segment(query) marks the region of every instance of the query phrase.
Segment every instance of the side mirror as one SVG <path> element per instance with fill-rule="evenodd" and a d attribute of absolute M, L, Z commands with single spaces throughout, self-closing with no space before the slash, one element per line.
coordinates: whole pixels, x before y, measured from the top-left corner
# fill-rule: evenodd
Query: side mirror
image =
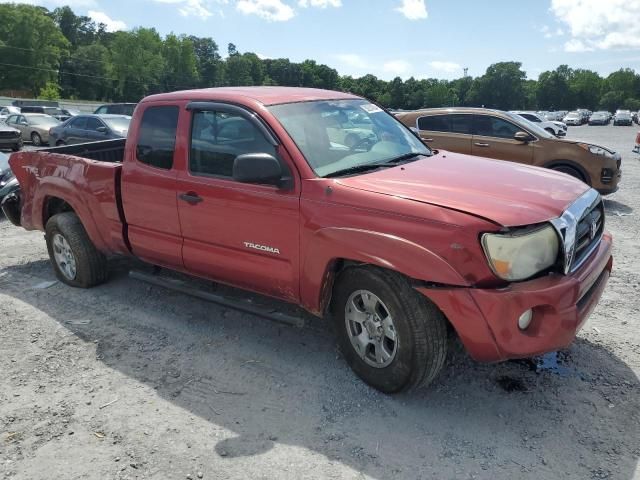
<path fill-rule="evenodd" d="M 517 131 L 514 136 L 514 140 L 519 141 L 524 143 L 528 143 L 529 141 L 533 140 L 533 137 L 529 134 L 523 131 Z"/>
<path fill-rule="evenodd" d="M 288 179 L 284 178 L 283 168 L 278 160 L 272 155 L 265 153 L 249 153 L 236 156 L 233 165 L 233 179 L 239 182 L 245 183 L 274 185 L 280 187 L 284 185 Z"/>
<path fill-rule="evenodd" d="M 97 127 L 96 131 L 100 133 L 107 133 L 107 128 L 104 126 L 100 126 L 98 127 Z"/>

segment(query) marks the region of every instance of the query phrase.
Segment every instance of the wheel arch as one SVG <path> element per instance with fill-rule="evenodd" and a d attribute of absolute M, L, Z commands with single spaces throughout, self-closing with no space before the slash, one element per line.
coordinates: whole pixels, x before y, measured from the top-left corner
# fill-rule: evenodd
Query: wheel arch
<path fill-rule="evenodd" d="M 430 283 L 448 285 L 467 286 L 468 282 L 444 259 L 422 246 L 401 238 L 391 235 L 349 228 L 327 228 L 317 232 L 307 246 L 301 269 L 301 303 L 307 310 L 322 317 L 326 312 L 331 300 L 335 280 L 339 274 L 347 268 L 368 265 L 401 274 L 417 284 Z M 362 245 L 367 245 L 367 250 L 362 249 Z"/>
<path fill-rule="evenodd" d="M 570 160 L 560 159 L 562 160 L 554 160 L 544 165 L 544 167 L 549 169 L 553 169 L 557 167 L 564 166 L 572 168 L 579 172 L 582 177 L 582 181 L 590 186 L 592 185 L 591 177 L 587 171 L 581 165 L 574 161 Z"/>

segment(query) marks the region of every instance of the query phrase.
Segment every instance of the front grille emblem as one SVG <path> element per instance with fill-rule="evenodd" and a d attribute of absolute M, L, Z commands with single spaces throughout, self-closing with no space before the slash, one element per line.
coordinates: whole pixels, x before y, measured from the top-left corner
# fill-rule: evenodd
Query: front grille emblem
<path fill-rule="evenodd" d="M 592 219 L 590 227 L 590 235 L 589 233 L 590 240 L 593 240 L 595 237 L 597 233 L 598 228 L 596 219 Z"/>

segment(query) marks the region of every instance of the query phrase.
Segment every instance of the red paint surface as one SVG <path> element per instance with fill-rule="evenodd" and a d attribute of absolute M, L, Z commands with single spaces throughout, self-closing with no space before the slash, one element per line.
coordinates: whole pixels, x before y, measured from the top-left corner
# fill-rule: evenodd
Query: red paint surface
<path fill-rule="evenodd" d="M 139 104 L 132 121 L 123 166 L 50 153 L 25 152 L 12 155 L 10 163 L 23 189 L 22 223 L 25 228 L 42 230 L 46 200 L 51 197 L 63 198 L 75 209 L 94 244 L 104 252 L 135 255 L 149 262 L 298 303 L 311 312 L 322 313 L 330 286 L 332 266 L 344 259 L 393 269 L 417 281 L 417 290 L 431 299 L 446 314 L 474 359 L 491 361 L 528 356 L 568 345 L 598 300 L 607 278 L 579 309 L 578 300 L 594 281 L 611 268 L 611 239 L 607 234 L 599 250 L 574 275 L 556 275 L 508 285 L 496 278 L 490 270 L 478 239 L 482 233 L 511 226 L 541 223 L 557 216 L 588 187 L 566 176 L 546 170 L 446 152 L 405 165 L 351 178 L 325 179 L 316 177 L 289 136 L 264 105 L 286 102 L 357 97 L 341 93 L 310 89 L 260 87 L 211 89 L 151 96 Z M 256 112 L 280 140 L 279 155 L 287 164 L 294 179 L 291 189 L 237 183 L 227 179 L 192 176 L 187 170 L 191 113 L 184 107 L 190 100 L 234 102 Z M 139 120 L 147 106 L 164 104 L 181 106 L 173 169 L 165 172 L 143 164 L 134 159 Z M 534 323 L 527 335 L 517 330 L 517 317 L 527 308 L 535 307 Z M 196 192 L 204 201 L 194 206 L 178 200 L 179 193 Z M 277 248 L 281 254 L 247 248 L 245 242 Z M 117 194 L 121 174 L 122 199 Z M 126 248 L 125 230 L 132 250 Z M 125 217 L 119 217 L 119 201 Z"/>

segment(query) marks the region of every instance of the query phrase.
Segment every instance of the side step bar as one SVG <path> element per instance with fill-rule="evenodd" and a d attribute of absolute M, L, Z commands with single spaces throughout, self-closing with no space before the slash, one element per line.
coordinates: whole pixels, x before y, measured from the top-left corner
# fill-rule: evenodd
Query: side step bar
<path fill-rule="evenodd" d="M 227 307 L 243 312 L 266 318 L 275 322 L 301 328 L 304 326 L 304 319 L 279 312 L 272 312 L 241 300 L 232 300 L 216 294 L 195 288 L 186 284 L 185 282 L 175 279 L 162 278 L 156 275 L 150 274 L 135 270 L 129 272 L 130 277 L 150 284 L 162 287 Z"/>

